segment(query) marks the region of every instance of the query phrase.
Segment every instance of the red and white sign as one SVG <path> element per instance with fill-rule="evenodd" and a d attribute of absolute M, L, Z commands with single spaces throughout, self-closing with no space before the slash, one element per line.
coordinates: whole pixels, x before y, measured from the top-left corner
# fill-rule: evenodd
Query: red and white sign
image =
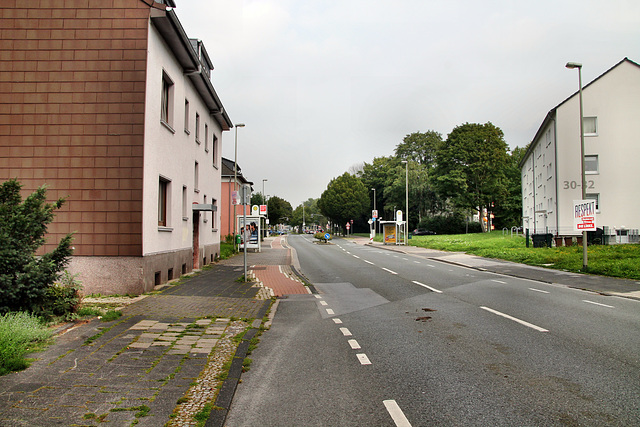
<path fill-rule="evenodd" d="M 372 218 L 378 218 L 378 210 L 372 210 Z"/>
<path fill-rule="evenodd" d="M 574 231 L 596 231 L 596 204 L 595 200 L 573 200 L 574 224 Z"/>
<path fill-rule="evenodd" d="M 267 215 L 267 205 L 260 205 L 259 210 L 259 214 L 265 216 Z"/>
<path fill-rule="evenodd" d="M 346 227 L 347 230 L 349 230 L 351 226 L 349 222 L 347 222 Z"/>

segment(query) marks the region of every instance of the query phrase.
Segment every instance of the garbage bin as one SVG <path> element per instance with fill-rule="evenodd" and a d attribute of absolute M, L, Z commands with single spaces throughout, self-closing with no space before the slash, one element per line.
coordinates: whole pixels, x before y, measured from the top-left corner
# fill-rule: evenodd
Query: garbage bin
<path fill-rule="evenodd" d="M 550 233 L 547 233 L 543 234 L 532 234 L 533 248 L 547 247 L 551 247 L 552 245 L 552 241 L 553 235 Z"/>

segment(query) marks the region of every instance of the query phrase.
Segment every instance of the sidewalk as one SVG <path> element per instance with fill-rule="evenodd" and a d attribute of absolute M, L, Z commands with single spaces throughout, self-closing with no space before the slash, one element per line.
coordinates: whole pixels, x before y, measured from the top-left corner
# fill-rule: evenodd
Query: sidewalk
<path fill-rule="evenodd" d="M 539 281 L 563 285 L 570 287 L 592 291 L 607 295 L 621 296 L 640 300 L 640 281 L 636 281 L 610 277 L 575 273 L 533 266 L 495 259 L 490 259 L 458 252 L 447 252 L 413 246 L 393 245 L 385 245 L 380 242 L 370 243 L 368 238 L 355 236 L 353 240 L 358 244 L 372 246 L 405 254 L 439 261 L 490 272 Z"/>
<path fill-rule="evenodd" d="M 242 364 L 250 342 L 272 302 L 264 286 L 273 286 L 273 294 L 306 292 L 306 287 L 280 272 L 290 270 L 291 251 L 281 247 L 279 237 L 274 249 L 269 246 L 277 239 L 267 239 L 263 252 L 247 254 L 255 275 L 260 278 L 263 271 L 269 274 L 262 286 L 235 281 L 243 275 L 243 255 L 217 263 L 211 268 L 176 285 L 170 285 L 125 307 L 121 319 L 106 323 L 96 319 L 63 331 L 45 351 L 32 354 L 36 360 L 27 370 L 0 377 L 0 426 L 36 426 L 69 425 L 96 426 L 106 422 L 113 426 L 161 426 L 165 425 L 188 426 L 197 424 L 192 417 L 208 403 L 212 403 L 221 381 L 218 376 L 224 364 L 231 360 L 231 369 L 214 404 L 222 409 L 213 411 L 206 425 L 222 425 L 242 370 Z M 233 337 L 251 327 L 239 344 Z M 252 322 L 231 319 L 257 319 Z"/>

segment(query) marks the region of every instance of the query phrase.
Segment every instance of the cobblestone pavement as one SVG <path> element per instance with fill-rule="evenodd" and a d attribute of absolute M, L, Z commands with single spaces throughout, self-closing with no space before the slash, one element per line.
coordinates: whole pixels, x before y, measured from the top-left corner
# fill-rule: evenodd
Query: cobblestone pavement
<path fill-rule="evenodd" d="M 240 275 L 234 265 L 220 264 L 179 284 L 167 287 L 160 293 L 143 298 L 124 308 L 121 319 L 104 323 L 97 319 L 74 327 L 56 338 L 55 343 L 43 352 L 32 354 L 37 359 L 28 370 L 0 377 L 0 426 L 100 425 L 104 423 L 114 426 L 162 426 L 166 424 L 184 426 L 196 424 L 192 416 L 213 400 L 221 381 L 217 376 L 223 364 L 232 360 L 237 344 L 232 338 L 247 328 L 249 323 L 231 318 L 260 319 L 270 304 L 269 300 L 257 300 L 261 287 L 235 281 Z"/>

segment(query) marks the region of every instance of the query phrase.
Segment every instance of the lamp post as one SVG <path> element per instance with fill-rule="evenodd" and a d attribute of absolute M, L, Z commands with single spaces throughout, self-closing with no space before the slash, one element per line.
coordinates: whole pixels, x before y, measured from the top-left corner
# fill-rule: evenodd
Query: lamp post
<path fill-rule="evenodd" d="M 234 190 L 236 193 L 236 197 L 238 197 L 237 194 L 238 189 L 237 182 L 237 151 L 238 133 L 237 131 L 239 127 L 243 127 L 246 125 L 243 123 L 236 123 L 235 126 L 235 142 L 234 165 Z M 235 247 L 237 250 L 236 246 L 235 240 L 236 242 L 235 236 L 237 228 L 236 219 L 236 206 L 234 203 L 233 216 L 233 222 L 234 226 L 233 230 L 234 240 L 234 249 Z"/>
<path fill-rule="evenodd" d="M 408 207 L 409 206 L 408 201 L 408 160 L 403 160 L 402 163 L 405 163 L 406 167 L 405 189 L 405 200 L 406 204 L 405 215 L 405 224 L 404 243 L 406 247 L 408 244 L 408 220 L 409 216 Z"/>
<path fill-rule="evenodd" d="M 584 143 L 584 134 L 583 123 L 584 119 L 583 112 L 583 104 L 582 87 L 581 72 L 582 64 L 575 62 L 568 62 L 565 68 L 573 69 L 578 68 L 579 86 L 579 102 L 580 124 L 580 141 L 581 171 L 581 176 L 582 200 L 586 200 L 586 191 L 585 168 Z M 582 234 L 583 246 L 583 271 L 587 271 L 588 266 L 587 245 L 587 231 L 583 230 Z"/>
<path fill-rule="evenodd" d="M 267 179 L 263 179 L 262 182 L 262 203 L 264 206 L 265 202 L 265 182 L 269 180 Z M 267 236 L 267 232 L 266 228 L 267 228 L 266 220 L 265 219 L 264 236 L 265 237 Z M 268 214 L 268 211 L 267 212 Z"/>
<path fill-rule="evenodd" d="M 376 190 L 375 188 L 371 188 L 371 189 L 373 192 L 373 209 L 374 211 L 377 210 L 376 207 Z M 373 223 L 374 235 L 375 236 L 376 227 L 378 220 L 378 218 L 375 218 Z"/>

